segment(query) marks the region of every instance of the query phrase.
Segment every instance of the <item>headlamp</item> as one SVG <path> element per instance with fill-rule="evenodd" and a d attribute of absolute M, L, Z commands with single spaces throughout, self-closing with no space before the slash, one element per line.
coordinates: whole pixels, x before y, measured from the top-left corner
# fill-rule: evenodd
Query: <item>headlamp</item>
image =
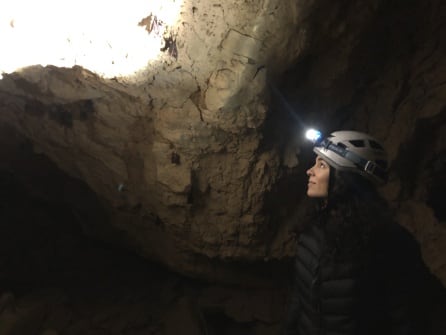
<path fill-rule="evenodd" d="M 322 137 L 322 133 L 319 131 L 315 129 L 308 129 L 305 134 L 306 139 L 310 140 L 311 141 L 314 143 L 316 143 L 320 141 Z"/>

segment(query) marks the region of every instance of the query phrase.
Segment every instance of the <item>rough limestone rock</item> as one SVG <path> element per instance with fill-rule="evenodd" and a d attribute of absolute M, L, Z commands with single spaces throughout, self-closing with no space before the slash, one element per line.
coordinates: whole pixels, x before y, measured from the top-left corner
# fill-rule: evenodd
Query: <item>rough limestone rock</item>
<path fill-rule="evenodd" d="M 182 273 L 207 278 L 238 277 L 244 268 L 231 268 L 230 264 L 287 258 L 293 254 L 293 236 L 287 230 L 302 197 L 306 159 L 298 134 L 304 124 L 315 124 L 325 129 L 356 128 L 373 133 L 387 145 L 394 170 L 390 184 L 383 191 L 401 215 L 402 223 L 413 228 L 432 270 L 446 283 L 446 260 L 442 251 L 446 241 L 444 212 L 436 199 L 444 185 L 445 153 L 444 129 L 445 119 L 445 47 L 444 4 L 439 0 L 405 2 L 376 0 L 363 3 L 348 1 L 333 2 L 328 0 L 186 1 L 182 3 L 180 24 L 166 33 L 163 54 L 133 76 L 104 79 L 89 69 L 77 66 L 66 68 L 35 65 L 4 76 L 0 83 L 0 123 L 31 142 L 34 154 L 44 154 L 68 175 L 85 182 L 98 197 L 108 216 L 105 224 L 91 220 L 83 221 L 85 233 L 126 245 L 151 259 L 159 261 Z M 142 13 L 138 22 L 151 34 L 152 13 Z M 427 225 L 418 225 L 428 217 Z M 406 220 L 412 210 L 416 213 Z"/>
<path fill-rule="evenodd" d="M 301 45 L 294 43 L 296 24 L 300 16 L 299 4 L 292 1 L 231 1 L 216 3 L 205 1 L 183 1 L 181 24 L 175 32 L 176 54 L 167 51 L 138 75 L 107 80 L 82 67 L 64 68 L 33 66 L 11 74 L 4 74 L 0 84 L 0 122 L 11 126 L 31 141 L 35 152 L 45 154 L 69 175 L 82 180 L 103 199 L 111 215 L 110 226 L 121 233 L 121 239 L 146 255 L 183 271 L 196 272 L 191 261 L 195 254 L 211 258 L 262 259 L 268 254 L 262 239 L 267 221 L 262 211 L 264 194 L 274 183 L 280 160 L 276 152 L 261 150 L 261 127 L 266 117 L 268 96 L 266 88 L 267 70 L 271 67 L 275 72 L 287 66 L 299 52 Z M 84 230 L 101 234 L 100 228 L 89 226 Z M 150 17 L 151 13 L 141 13 L 141 22 Z"/>

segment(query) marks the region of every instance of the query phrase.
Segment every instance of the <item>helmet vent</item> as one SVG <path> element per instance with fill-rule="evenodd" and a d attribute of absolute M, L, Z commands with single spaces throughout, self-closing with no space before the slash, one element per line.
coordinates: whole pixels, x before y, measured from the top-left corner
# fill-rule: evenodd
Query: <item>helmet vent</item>
<path fill-rule="evenodd" d="M 384 151 L 384 148 L 377 142 L 373 140 L 369 140 L 370 145 L 373 149 L 382 150 Z"/>
<path fill-rule="evenodd" d="M 362 140 L 352 140 L 348 141 L 354 146 L 357 147 L 365 147 L 365 142 Z"/>
<path fill-rule="evenodd" d="M 379 140 L 374 138 L 368 134 L 356 131 L 347 131 L 336 131 L 321 141 L 315 143 L 313 150 L 316 154 L 320 155 L 324 158 L 327 158 L 328 162 L 338 170 L 361 174 L 364 177 L 378 184 L 387 182 L 387 173 L 388 165 L 386 152 Z"/>

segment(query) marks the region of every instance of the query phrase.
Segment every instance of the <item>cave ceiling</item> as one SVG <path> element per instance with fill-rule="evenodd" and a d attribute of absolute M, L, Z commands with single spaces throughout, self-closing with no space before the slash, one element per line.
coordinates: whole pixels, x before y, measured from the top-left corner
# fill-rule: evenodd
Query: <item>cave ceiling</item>
<path fill-rule="evenodd" d="M 232 276 L 227 262 L 264 262 L 285 259 L 292 255 L 294 235 L 290 231 L 291 222 L 302 198 L 303 180 L 310 149 L 301 141 L 303 127 L 310 125 L 329 131 L 344 128 L 353 128 L 372 133 L 386 144 L 392 164 L 392 176 L 383 192 L 396 210 L 399 220 L 417 236 L 430 269 L 446 282 L 446 216 L 439 200 L 445 185 L 446 49 L 445 4 L 438 0 L 391 1 L 371 0 L 364 2 L 315 0 L 209 1 L 173 0 L 157 7 L 155 2 L 139 1 L 125 9 L 112 4 L 116 14 L 104 15 L 104 9 L 83 7 L 70 17 L 82 18 L 71 22 L 53 13 L 52 29 L 37 30 L 31 17 L 21 16 L 18 6 L 1 17 L 2 49 L 9 49 L 0 57 L 2 76 L 0 86 L 1 168 L 25 180 L 41 157 L 48 159 L 45 180 L 61 171 L 66 177 L 84 183 L 82 187 L 54 178 L 52 182 L 67 188 L 55 192 L 51 182 L 36 184 L 41 197 L 52 195 L 70 206 L 88 234 L 124 245 L 148 258 L 158 261 L 182 273 L 203 277 Z M 28 169 L 10 163 L 19 151 L 28 152 Z M 57 59 L 42 61 L 42 50 L 48 51 Z M 34 18 L 44 14 L 45 10 L 38 6 L 33 9 Z M 104 214 L 91 216 L 99 207 Z M 46 40 L 55 30 L 53 42 Z M 72 61 L 61 65 L 61 59 Z"/>

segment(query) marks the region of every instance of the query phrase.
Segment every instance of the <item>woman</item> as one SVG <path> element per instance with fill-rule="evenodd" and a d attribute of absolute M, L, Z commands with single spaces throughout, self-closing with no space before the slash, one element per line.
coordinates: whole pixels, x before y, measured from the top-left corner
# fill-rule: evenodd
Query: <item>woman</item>
<path fill-rule="evenodd" d="M 370 135 L 354 131 L 339 131 L 333 133 L 327 138 L 315 144 L 314 151 L 317 155 L 314 165 L 307 171 L 308 179 L 307 196 L 315 200 L 315 209 L 303 232 L 299 234 L 296 252 L 294 286 L 284 333 L 304 335 L 311 334 L 337 334 L 381 335 L 392 334 L 420 334 L 416 308 L 418 302 L 416 296 L 423 266 L 416 243 L 409 233 L 393 222 L 385 200 L 377 192 L 376 185 L 386 183 L 387 167 L 386 153 L 381 144 Z"/>

